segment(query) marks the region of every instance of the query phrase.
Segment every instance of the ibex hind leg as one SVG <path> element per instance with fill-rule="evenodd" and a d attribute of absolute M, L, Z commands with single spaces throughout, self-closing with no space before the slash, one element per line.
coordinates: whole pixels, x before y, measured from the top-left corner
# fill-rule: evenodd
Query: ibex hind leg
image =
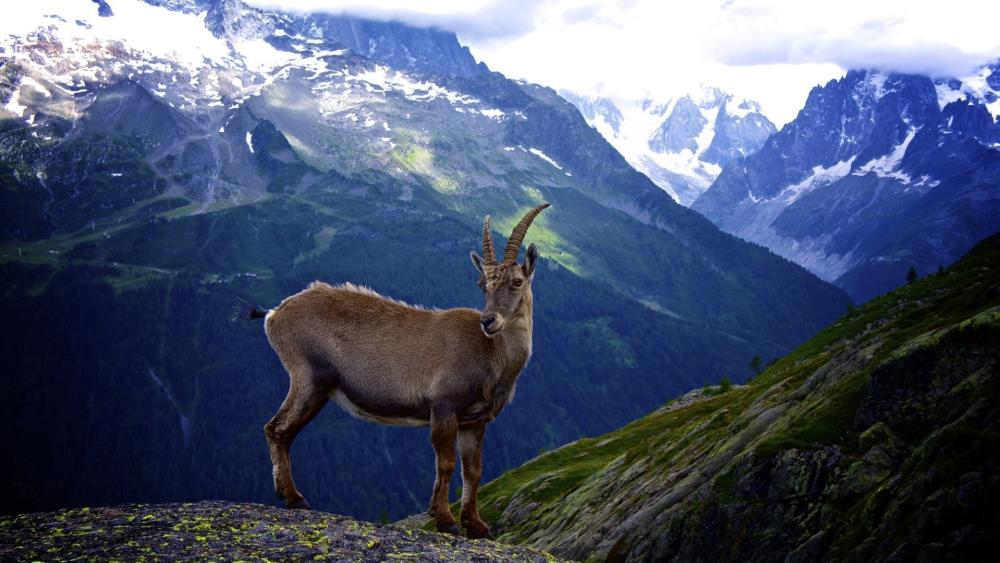
<path fill-rule="evenodd" d="M 287 396 L 275 416 L 265 425 L 264 430 L 272 461 L 274 486 L 277 496 L 284 499 L 289 508 L 310 509 L 309 504 L 295 486 L 292 476 L 289 454 L 292 443 L 297 435 L 319 412 L 328 400 L 327 390 L 312 377 L 306 376 L 298 377 L 293 372 Z"/>

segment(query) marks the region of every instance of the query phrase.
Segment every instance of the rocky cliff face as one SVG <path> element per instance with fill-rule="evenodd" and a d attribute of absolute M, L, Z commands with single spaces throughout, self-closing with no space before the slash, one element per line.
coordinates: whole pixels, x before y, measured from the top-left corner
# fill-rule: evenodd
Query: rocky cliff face
<path fill-rule="evenodd" d="M 731 164 L 692 206 L 729 233 L 763 245 L 844 288 L 861 302 L 902 284 L 910 266 L 927 273 L 958 258 L 977 241 L 1000 228 L 1000 125 L 1000 101 L 989 81 L 996 73 L 994 66 L 985 66 L 975 75 L 962 80 L 934 81 L 925 76 L 856 71 L 813 90 L 799 115 L 766 142 L 759 152 Z"/>
<path fill-rule="evenodd" d="M 150 559 L 176 561 L 234 560 L 253 561 L 346 561 L 377 562 L 391 560 L 420 561 L 526 561 L 539 562 L 558 561 L 553 556 L 539 551 L 499 544 L 487 540 L 471 541 L 450 535 L 408 530 L 362 522 L 345 517 L 317 512 L 280 509 L 258 505 L 212 501 L 195 503 L 158 505 L 124 505 L 111 507 L 70 509 L 53 512 L 0 517 L 0 560 L 40 560 L 61 561 L 77 559 L 135 561 Z"/>
<path fill-rule="evenodd" d="M 727 391 L 717 388 L 669 405 L 615 432 L 579 441 L 545 454 L 482 488 L 480 503 L 502 541 L 548 549 L 565 557 L 593 560 L 823 561 L 828 560 L 975 560 L 999 548 L 996 532 L 1000 521 L 1000 241 L 1000 234 L 982 243 L 954 267 L 890 293 L 848 314 L 745 386 Z"/>

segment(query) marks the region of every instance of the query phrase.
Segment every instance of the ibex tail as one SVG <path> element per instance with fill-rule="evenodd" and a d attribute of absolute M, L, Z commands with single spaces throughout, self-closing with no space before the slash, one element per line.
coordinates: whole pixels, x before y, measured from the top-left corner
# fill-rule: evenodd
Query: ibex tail
<path fill-rule="evenodd" d="M 241 318 L 249 320 L 254 320 L 266 317 L 266 316 L 269 311 L 247 300 L 240 296 L 235 296 L 243 305 L 236 307 L 231 318 L 232 322 Z"/>

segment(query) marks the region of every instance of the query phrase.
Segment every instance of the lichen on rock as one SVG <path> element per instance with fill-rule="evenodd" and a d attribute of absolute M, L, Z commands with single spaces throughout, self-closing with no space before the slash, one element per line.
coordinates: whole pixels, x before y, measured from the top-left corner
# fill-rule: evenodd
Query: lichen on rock
<path fill-rule="evenodd" d="M 461 537 L 363 522 L 348 517 L 313 511 L 298 511 L 253 504 L 207 501 L 195 503 L 148 505 L 136 504 L 97 508 L 66 509 L 55 512 L 0 516 L 0 561 L 122 560 L 127 561 L 235 560 L 250 561 L 490 561 L 547 562 L 556 560 L 552 555 L 528 548 L 509 546 L 485 540 L 472 541 Z"/>

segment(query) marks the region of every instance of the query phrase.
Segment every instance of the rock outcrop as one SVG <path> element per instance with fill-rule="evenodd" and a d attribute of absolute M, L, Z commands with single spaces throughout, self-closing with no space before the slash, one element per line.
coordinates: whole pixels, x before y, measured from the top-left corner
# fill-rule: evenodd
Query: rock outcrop
<path fill-rule="evenodd" d="M 195 503 L 150 505 L 138 504 L 98 508 L 83 508 L 0 517 L 0 561 L 121 560 L 156 560 L 331 561 L 556 561 L 551 555 L 526 548 L 508 546 L 485 540 L 472 541 L 449 535 L 379 525 L 321 512 L 288 510 L 255 504 L 207 501 Z"/>

